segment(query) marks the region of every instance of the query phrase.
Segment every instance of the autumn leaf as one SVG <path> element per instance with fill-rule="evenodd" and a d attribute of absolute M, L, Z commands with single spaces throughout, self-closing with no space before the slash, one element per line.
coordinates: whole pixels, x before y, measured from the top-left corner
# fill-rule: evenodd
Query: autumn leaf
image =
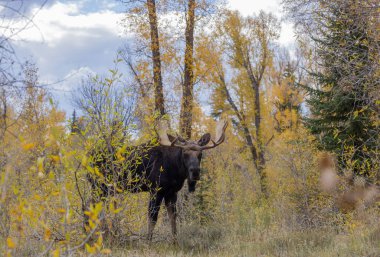
<path fill-rule="evenodd" d="M 13 249 L 17 246 L 16 245 L 12 239 L 13 238 L 8 237 L 7 240 L 7 247 L 11 249 Z"/>
<path fill-rule="evenodd" d="M 51 158 L 55 163 L 59 163 L 60 159 L 61 158 L 57 155 L 52 155 Z"/>
<path fill-rule="evenodd" d="M 57 211 L 60 213 L 66 213 L 66 210 L 62 208 L 58 208 Z"/>
<path fill-rule="evenodd" d="M 44 239 L 45 241 L 49 241 L 51 236 L 51 232 L 50 229 L 45 229 Z"/>
<path fill-rule="evenodd" d="M 35 147 L 35 144 L 33 143 L 25 143 L 27 144 L 23 144 L 22 147 L 25 151 L 26 149 L 26 151 L 31 149 Z"/>
<path fill-rule="evenodd" d="M 85 246 L 87 252 L 90 253 L 95 253 L 96 252 L 96 248 L 95 247 L 91 247 L 90 245 L 86 243 Z"/>
<path fill-rule="evenodd" d="M 101 253 L 104 254 L 108 255 L 112 253 L 113 252 L 109 249 L 105 249 L 101 250 Z"/>
<path fill-rule="evenodd" d="M 55 257 L 59 257 L 60 256 L 60 252 L 59 248 L 53 251 L 52 252 L 52 256 Z"/>
<path fill-rule="evenodd" d="M 37 160 L 37 165 L 38 171 L 43 172 L 44 172 L 44 164 L 43 166 L 44 162 L 44 157 L 39 157 Z"/>

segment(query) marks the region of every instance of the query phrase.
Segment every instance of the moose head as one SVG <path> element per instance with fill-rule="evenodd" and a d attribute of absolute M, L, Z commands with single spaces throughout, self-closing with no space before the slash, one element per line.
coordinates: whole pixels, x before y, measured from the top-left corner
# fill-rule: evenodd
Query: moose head
<path fill-rule="evenodd" d="M 212 139 L 210 133 L 205 134 L 197 141 L 190 140 L 186 140 L 179 136 L 173 136 L 167 133 L 167 127 L 163 121 L 160 125 L 160 129 L 159 134 L 160 144 L 165 146 L 169 146 L 178 147 L 182 149 L 181 156 L 181 161 L 186 170 L 189 189 L 190 193 L 194 191 L 196 182 L 200 179 L 200 165 L 202 157 L 202 151 L 214 148 L 224 142 L 225 136 L 225 131 L 227 127 L 228 123 L 223 120 L 218 122 L 216 129 L 216 135 L 214 139 Z"/>

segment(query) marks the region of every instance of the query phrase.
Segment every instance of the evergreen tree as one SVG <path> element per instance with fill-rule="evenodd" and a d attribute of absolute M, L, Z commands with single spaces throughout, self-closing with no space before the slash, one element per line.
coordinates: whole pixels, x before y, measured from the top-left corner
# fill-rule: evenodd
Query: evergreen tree
<path fill-rule="evenodd" d="M 72 116 L 72 118 L 70 124 L 70 131 L 72 134 L 76 134 L 80 132 L 78 121 L 76 114 L 76 112 L 74 109 Z"/>
<path fill-rule="evenodd" d="M 379 130 L 377 125 L 378 115 L 374 107 L 376 101 L 370 97 L 370 92 L 375 92 L 378 87 L 377 58 L 378 53 L 373 49 L 379 49 L 379 41 L 371 31 L 373 18 L 365 12 L 361 12 L 360 1 L 334 1 L 324 6 L 324 11 L 318 13 L 320 27 L 316 35 L 312 37 L 316 47 L 316 52 L 319 57 L 318 72 L 310 73 L 316 80 L 317 88 L 307 88 L 310 94 L 308 101 L 311 114 L 306 120 L 307 126 L 313 134 L 317 136 L 321 148 L 337 154 L 341 167 L 350 169 L 357 174 L 373 178 L 377 169 L 378 153 L 377 149 L 379 141 Z"/>

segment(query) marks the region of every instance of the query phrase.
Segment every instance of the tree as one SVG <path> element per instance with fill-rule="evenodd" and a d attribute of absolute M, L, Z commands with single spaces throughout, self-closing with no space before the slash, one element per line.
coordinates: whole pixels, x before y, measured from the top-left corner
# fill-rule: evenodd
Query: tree
<path fill-rule="evenodd" d="M 138 48 L 137 52 L 142 52 L 144 48 L 146 41 L 149 41 L 150 54 L 151 58 L 152 66 L 151 70 L 154 90 L 154 109 L 159 115 L 156 117 L 160 117 L 165 114 L 165 108 L 162 77 L 162 72 L 160 40 L 159 29 L 156 0 L 136 1 L 122 1 L 129 9 L 127 18 L 131 23 L 130 28 L 140 39 L 145 42 L 141 45 L 137 46 Z M 135 79 L 139 80 L 139 87 L 143 86 L 137 72 L 136 68 L 130 60 L 127 63 L 129 67 L 134 74 Z M 147 23 L 150 27 L 146 27 Z M 149 30 L 149 34 L 145 32 Z"/>
<path fill-rule="evenodd" d="M 77 108 L 79 108 L 87 120 L 88 126 L 86 129 L 89 134 L 102 138 L 110 151 L 116 145 L 118 145 L 126 139 L 124 137 L 133 120 L 133 116 L 135 101 L 135 94 L 122 84 L 120 81 L 116 71 L 112 73 L 112 78 L 101 78 L 97 76 L 93 77 L 88 77 L 87 80 L 83 80 L 81 86 L 77 91 L 74 97 L 74 102 Z"/>
<path fill-rule="evenodd" d="M 191 138 L 192 117 L 193 107 L 193 103 L 194 95 L 193 97 L 194 77 L 193 59 L 194 43 L 195 14 L 196 0 L 188 0 L 188 8 L 186 21 L 185 38 L 186 43 L 185 44 L 184 70 L 184 81 L 182 87 L 182 96 L 180 116 L 180 131 L 182 136 L 187 139 Z"/>
<path fill-rule="evenodd" d="M 197 29 L 204 25 L 214 17 L 220 1 L 216 0 L 204 0 L 202 1 L 190 0 L 183 1 L 173 0 L 171 1 L 155 1 L 156 11 L 154 15 L 149 16 L 147 10 L 148 5 L 140 1 L 124 1 L 129 9 L 126 18 L 128 29 L 134 33 L 136 42 L 125 47 L 123 57 L 138 87 L 143 102 L 141 109 L 146 108 L 150 90 L 150 80 L 154 80 L 149 76 L 150 69 L 157 70 L 148 58 L 151 54 L 147 50 L 149 41 L 151 49 L 153 40 L 151 36 L 152 34 L 152 18 L 154 18 L 158 27 L 153 29 L 159 31 L 158 38 L 161 60 L 161 67 L 162 79 L 165 83 L 164 91 L 166 99 L 166 114 L 173 116 L 179 115 L 179 130 L 181 135 L 185 138 L 190 138 L 193 123 L 194 101 L 194 87 L 197 82 L 197 78 L 200 74 L 197 68 L 197 61 L 194 57 L 197 53 L 197 42 L 201 36 L 197 37 Z M 180 98 L 175 93 L 179 89 L 183 92 Z M 179 101 L 181 108 L 176 107 Z"/>
<path fill-rule="evenodd" d="M 159 41 L 158 24 L 156 8 L 155 0 L 147 0 L 147 5 L 149 20 L 151 39 L 151 47 L 153 67 L 153 77 L 155 92 L 155 109 L 161 116 L 165 114 L 164 101 L 161 68 L 160 45 Z"/>
<path fill-rule="evenodd" d="M 304 73 L 301 66 L 303 60 L 302 56 L 298 53 L 295 59 L 292 59 L 287 49 L 280 49 L 277 52 L 273 67 L 272 67 L 269 79 L 271 87 L 270 91 L 273 107 L 272 112 L 275 123 L 276 130 L 280 133 L 288 129 L 297 130 L 300 124 L 302 117 L 301 106 L 305 99 L 303 90 L 297 85 L 304 81 Z"/>
<path fill-rule="evenodd" d="M 376 14 L 375 1 L 348 1 L 335 1 L 327 3 L 323 1 L 308 1 L 312 14 L 306 23 L 300 23 L 299 27 L 306 36 L 311 39 L 314 47 L 317 64 L 317 68 L 309 71 L 314 81 L 314 86 L 310 85 L 305 86 L 309 94 L 308 104 L 310 109 L 310 115 L 305 119 L 306 123 L 312 134 L 316 135 L 320 148 L 335 153 L 338 157 L 341 168 L 351 170 L 358 175 L 364 175 L 370 178 L 375 179 L 379 164 L 379 128 L 378 121 L 379 115 L 378 100 L 379 84 L 378 61 L 380 50 L 380 43 L 378 31 L 378 18 Z M 299 18 L 300 12 L 293 10 L 292 14 L 294 19 Z M 299 1 L 289 1 L 294 4 Z"/>
<path fill-rule="evenodd" d="M 72 114 L 72 117 L 70 121 L 70 131 L 73 135 L 74 134 L 80 133 L 82 128 L 80 127 L 79 120 L 76 113 L 76 112 L 75 108 Z"/>
<path fill-rule="evenodd" d="M 219 115 L 223 112 L 228 111 L 232 114 L 234 123 L 243 137 L 251 154 L 253 164 L 260 178 L 261 192 L 268 197 L 267 180 L 267 176 L 265 170 L 265 149 L 269 139 L 263 132 L 262 93 L 264 81 L 268 69 L 272 64 L 273 51 L 272 53 L 273 40 L 278 37 L 278 30 L 279 24 L 273 15 L 261 12 L 258 16 L 244 18 L 237 12 L 227 11 L 223 20 L 217 30 L 216 37 L 220 40 L 222 47 L 210 41 L 208 50 L 209 54 L 206 58 L 205 62 L 212 71 L 210 80 L 217 85 L 213 97 L 213 110 L 215 114 Z M 233 74 L 231 78 L 229 74 Z"/>

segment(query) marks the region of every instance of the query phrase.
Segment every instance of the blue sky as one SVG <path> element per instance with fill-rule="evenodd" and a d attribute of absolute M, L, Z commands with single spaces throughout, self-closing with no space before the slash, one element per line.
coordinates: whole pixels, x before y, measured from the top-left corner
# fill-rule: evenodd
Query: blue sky
<path fill-rule="evenodd" d="M 26 0 L 27 6 L 32 13 L 36 13 L 34 20 L 36 26 L 24 31 L 13 40 L 19 59 L 23 60 L 31 59 L 38 65 L 41 83 L 51 84 L 53 94 L 59 102 L 60 107 L 66 110 L 69 115 L 73 111 L 71 102 L 72 92 L 80 83 L 82 77 L 89 73 L 96 73 L 101 74 L 112 68 L 117 50 L 128 39 L 119 23 L 123 17 L 124 8 L 120 1 L 114 0 L 49 0 L 42 10 L 38 11 L 37 6 L 45 0 Z M 229 0 L 230 8 L 239 10 L 245 15 L 256 13 L 261 9 L 272 12 L 281 17 L 280 0 Z M 290 24 L 283 24 L 280 43 L 286 45 L 293 43 L 293 34 Z"/>

